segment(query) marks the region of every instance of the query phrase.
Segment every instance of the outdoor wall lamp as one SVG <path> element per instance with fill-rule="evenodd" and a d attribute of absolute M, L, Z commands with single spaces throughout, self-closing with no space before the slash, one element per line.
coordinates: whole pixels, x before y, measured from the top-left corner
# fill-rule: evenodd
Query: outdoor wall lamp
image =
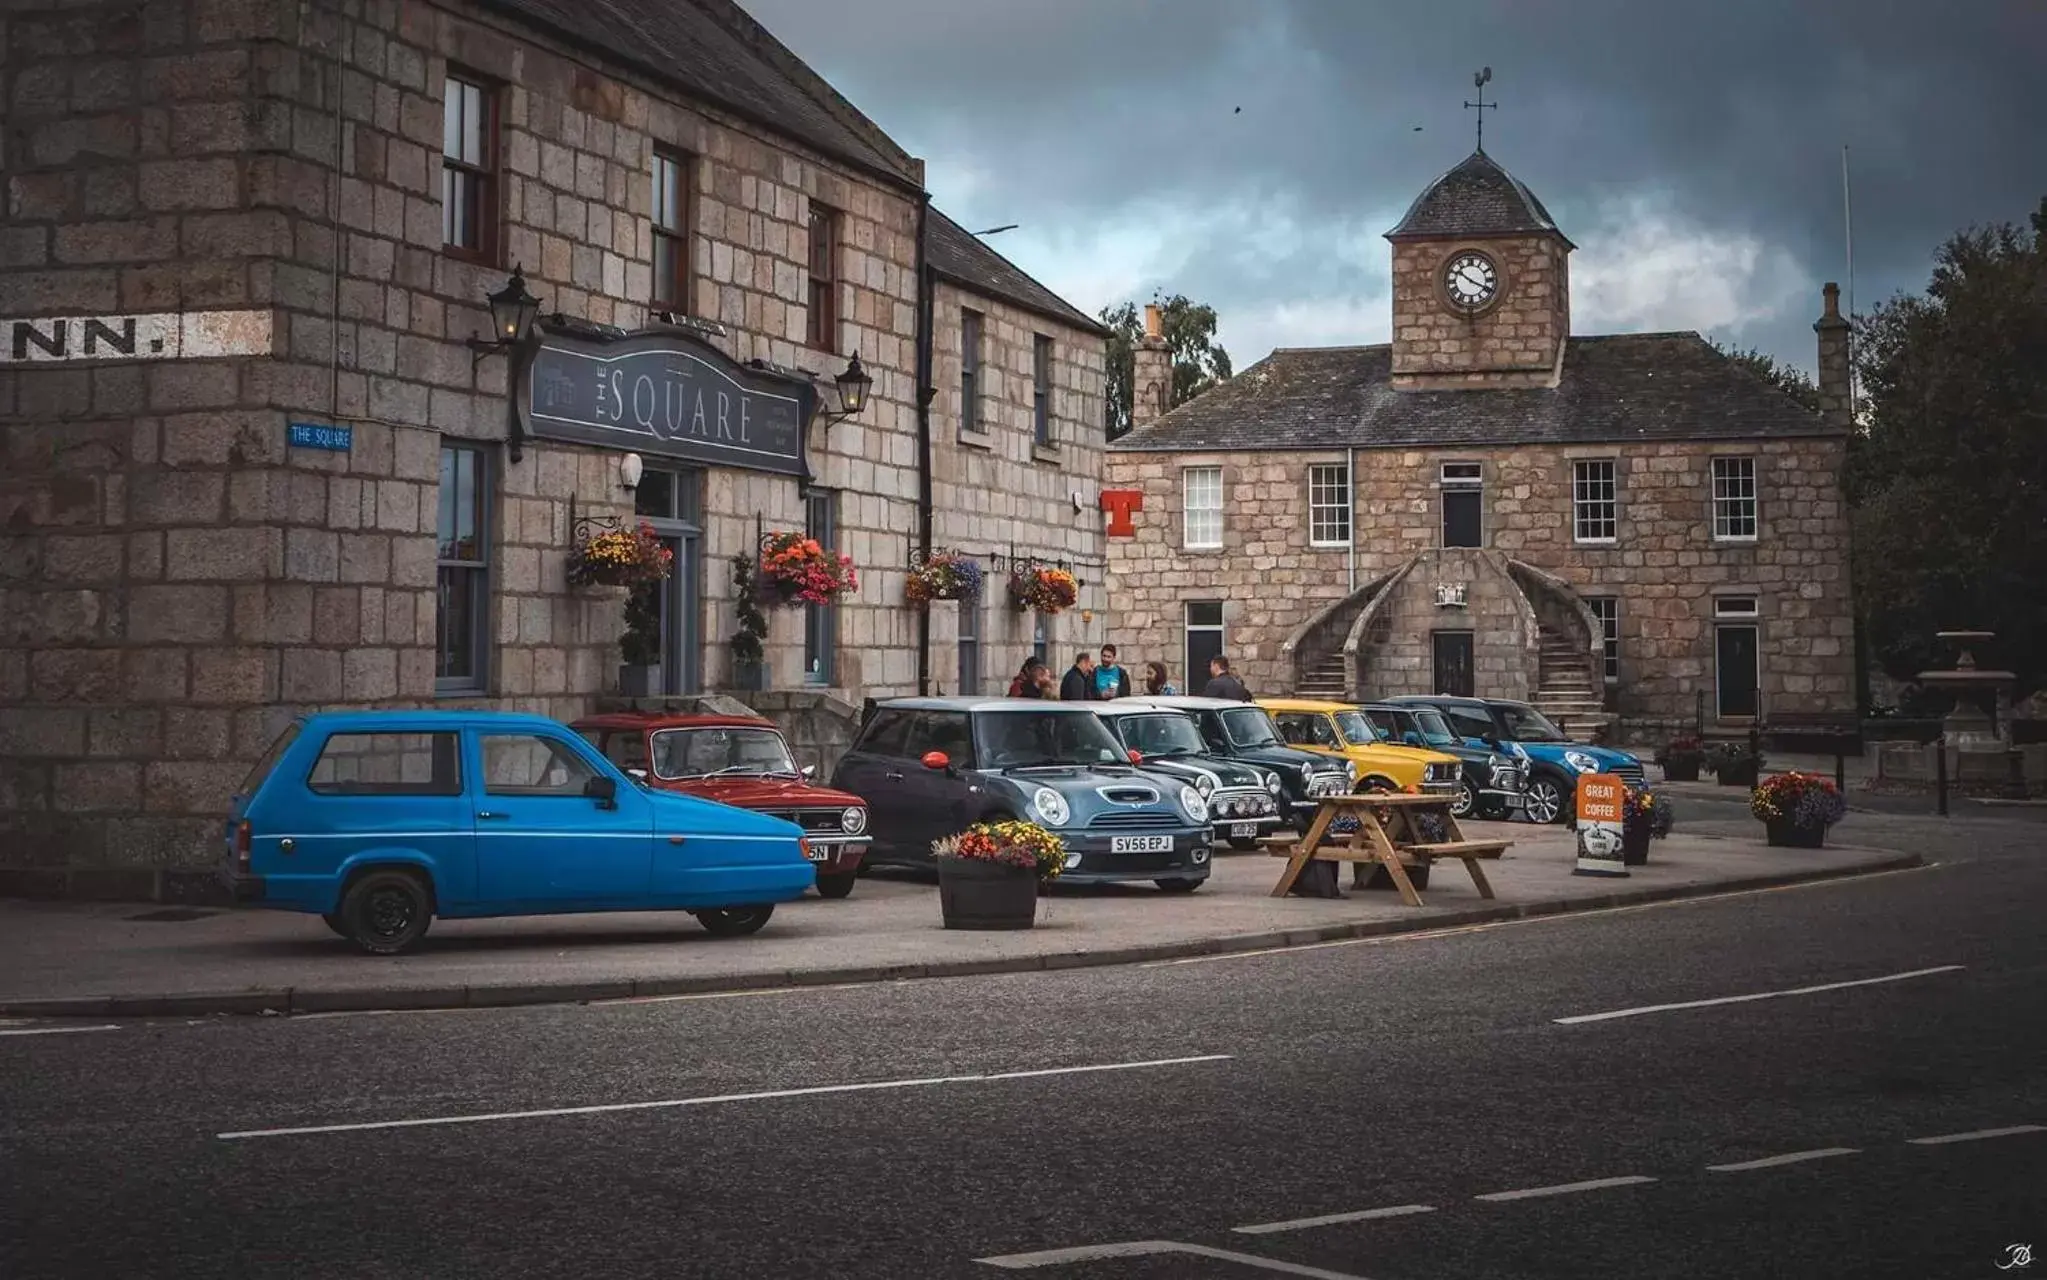
<path fill-rule="evenodd" d="M 520 345 L 531 333 L 542 304 L 527 289 L 521 265 L 516 265 L 506 284 L 498 291 L 485 295 L 492 321 L 493 335 L 489 340 L 473 335 L 467 342 L 473 353 L 473 364 L 488 355 L 504 353 Z"/>
<path fill-rule="evenodd" d="M 641 455 L 629 451 L 620 458 L 619 468 L 621 489 L 628 492 L 635 491 L 643 475 L 644 465 Z"/>
<path fill-rule="evenodd" d="M 864 409 L 873 381 L 864 368 L 856 351 L 845 370 L 833 380 L 838 393 L 839 407 L 836 411 L 829 408 L 824 409 L 824 415 L 828 421 L 842 421 L 859 415 Z"/>

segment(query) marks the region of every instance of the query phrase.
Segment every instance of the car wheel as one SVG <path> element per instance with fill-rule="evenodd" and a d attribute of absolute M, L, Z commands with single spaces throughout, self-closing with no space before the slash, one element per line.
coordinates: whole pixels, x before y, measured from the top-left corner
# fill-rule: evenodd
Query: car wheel
<path fill-rule="evenodd" d="M 412 871 L 379 870 L 366 873 L 349 885 L 338 913 L 343 927 L 342 932 L 364 952 L 373 955 L 397 955 L 414 945 L 427 931 L 432 919 L 432 897 L 424 877 Z"/>
<path fill-rule="evenodd" d="M 1198 890 L 1204 882 L 1200 879 L 1166 878 L 1154 882 L 1161 891 L 1174 894 L 1187 894 Z"/>
<path fill-rule="evenodd" d="M 763 905 L 698 911 L 693 913 L 707 931 L 718 937 L 735 937 L 755 933 L 767 923 L 774 910 L 772 903 Z"/>
<path fill-rule="evenodd" d="M 339 912 L 323 914 L 321 918 L 328 928 L 338 935 L 345 938 L 350 936 L 345 920 Z"/>
<path fill-rule="evenodd" d="M 1354 788 L 1354 794 L 1392 793 L 1398 793 L 1401 789 L 1391 781 L 1384 778 L 1375 776 L 1361 780 Z"/>
<path fill-rule="evenodd" d="M 820 897 L 828 899 L 843 899 L 850 895 L 857 881 L 858 871 L 817 876 L 816 885 Z"/>
<path fill-rule="evenodd" d="M 1451 803 L 1450 811 L 1454 817 L 1463 818 L 1470 816 L 1478 807 L 1478 797 L 1476 789 L 1467 778 L 1461 782 L 1458 793 Z"/>
<path fill-rule="evenodd" d="M 1259 848 L 1259 842 L 1257 838 L 1231 837 L 1226 839 L 1228 846 L 1233 850 L 1241 852 L 1250 852 Z"/>
<path fill-rule="evenodd" d="M 1535 823 L 1545 825 L 1566 821 L 1566 800 L 1564 792 L 1557 782 L 1548 777 L 1539 777 L 1529 782 L 1525 814 Z"/>

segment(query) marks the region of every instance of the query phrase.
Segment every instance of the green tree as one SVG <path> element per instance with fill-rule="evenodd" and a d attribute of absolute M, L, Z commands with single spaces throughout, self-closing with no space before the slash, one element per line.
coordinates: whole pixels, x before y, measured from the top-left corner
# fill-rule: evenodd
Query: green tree
<path fill-rule="evenodd" d="M 1859 325 L 1858 353 L 1867 431 L 1851 442 L 1845 485 L 1853 527 L 1853 574 L 1874 656 L 1897 679 L 1953 661 L 1933 633 L 1947 629 L 1985 629 L 1998 635 L 1978 660 L 2015 670 L 2022 695 L 2047 683 L 2047 198 L 2025 228 L 2007 224 L 1961 232 L 1941 247 L 1925 296 L 1901 295 L 1882 304 Z"/>
<path fill-rule="evenodd" d="M 1227 351 L 1213 340 L 1218 320 L 1214 309 L 1177 294 L 1169 298 L 1156 295 L 1154 300 L 1163 310 L 1163 334 L 1171 350 L 1174 372 L 1170 408 L 1185 403 L 1233 375 Z M 1099 319 L 1111 331 L 1106 346 L 1107 371 L 1108 439 L 1115 439 L 1130 431 L 1134 376 L 1134 354 L 1145 333 L 1141 308 L 1133 302 L 1102 309 Z"/>
<path fill-rule="evenodd" d="M 1724 355 L 1747 368 L 1758 377 L 1781 390 L 1812 412 L 1818 413 L 1820 406 L 1818 387 L 1800 368 L 1782 362 L 1754 347 L 1744 351 L 1716 341 L 1713 345 Z"/>

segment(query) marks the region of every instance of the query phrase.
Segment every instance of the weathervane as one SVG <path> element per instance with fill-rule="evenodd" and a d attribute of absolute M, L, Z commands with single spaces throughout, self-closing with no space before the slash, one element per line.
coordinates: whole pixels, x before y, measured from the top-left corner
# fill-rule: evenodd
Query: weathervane
<path fill-rule="evenodd" d="M 1488 109 L 1498 109 L 1498 102 L 1488 103 L 1484 100 L 1484 89 L 1492 78 L 1492 71 L 1489 66 L 1474 74 L 1474 84 L 1477 90 L 1478 101 L 1465 101 L 1464 108 L 1477 110 L 1477 150 L 1483 153 L 1483 110 Z"/>

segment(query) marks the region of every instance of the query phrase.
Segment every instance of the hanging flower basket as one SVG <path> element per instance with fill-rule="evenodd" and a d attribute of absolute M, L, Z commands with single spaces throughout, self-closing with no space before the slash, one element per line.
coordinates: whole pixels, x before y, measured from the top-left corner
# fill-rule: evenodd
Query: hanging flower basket
<path fill-rule="evenodd" d="M 657 536 L 650 525 L 643 523 L 634 528 L 603 530 L 585 536 L 574 548 L 568 564 L 568 577 L 571 584 L 578 586 L 634 586 L 661 581 L 670 576 L 673 568 L 673 553 Z"/>
<path fill-rule="evenodd" d="M 984 573 L 979 563 L 969 557 L 951 553 L 938 553 L 927 558 L 909 573 L 906 588 L 906 597 L 913 605 L 942 600 L 973 601 L 980 599 L 984 584 Z"/>
<path fill-rule="evenodd" d="M 1042 614 L 1055 615 L 1076 604 L 1078 596 L 1078 583 L 1073 574 L 1062 568 L 1028 565 L 1013 570 L 1008 581 L 1008 595 L 1019 610 L 1034 610 Z"/>
<path fill-rule="evenodd" d="M 1826 830 L 1846 816 L 1846 801 L 1832 780 L 1823 776 L 1793 771 L 1765 779 L 1752 791 L 1751 808 L 1753 815 L 1765 823 L 1770 846 L 1816 848 L 1823 847 Z"/>
<path fill-rule="evenodd" d="M 761 600 L 788 607 L 800 604 L 830 605 L 857 588 L 857 576 L 850 556 L 824 548 L 817 540 L 796 532 L 773 533 L 763 543 L 758 588 Z"/>

